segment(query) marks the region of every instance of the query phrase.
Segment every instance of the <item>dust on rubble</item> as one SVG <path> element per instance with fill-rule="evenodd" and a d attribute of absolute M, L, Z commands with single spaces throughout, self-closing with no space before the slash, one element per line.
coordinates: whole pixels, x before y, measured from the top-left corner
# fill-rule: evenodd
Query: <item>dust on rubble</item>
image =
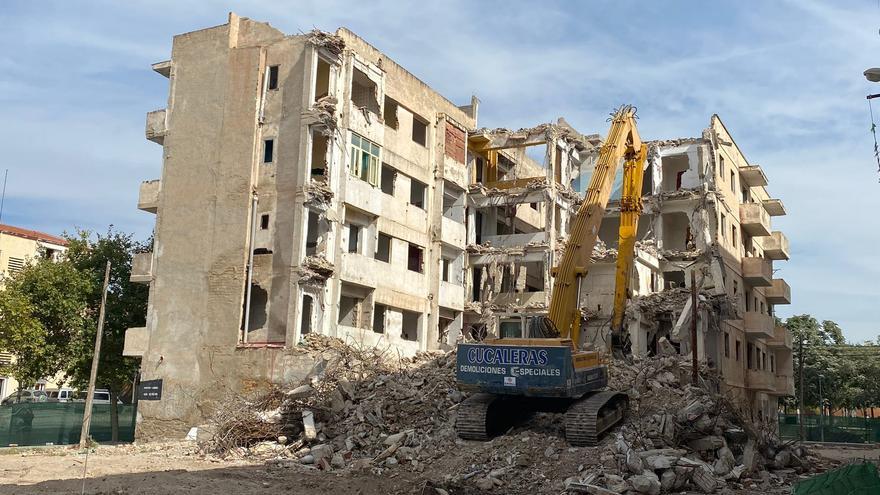
<path fill-rule="evenodd" d="M 833 466 L 832 462 L 820 460 L 802 446 L 778 441 L 767 424 L 752 422 L 734 403 L 718 393 L 718 377 L 710 370 L 701 370 L 699 386 L 689 385 L 690 367 L 679 355 L 614 362 L 610 369 L 610 388 L 629 393 L 632 406 L 624 425 L 605 437 L 597 448 L 571 447 L 565 441 L 561 415 L 542 413 L 487 443 L 458 440 L 454 432 L 455 410 L 466 395 L 457 390 L 454 378 L 455 352 L 421 353 L 411 358 L 399 358 L 386 351 L 347 345 L 336 339 L 309 335 L 301 349 L 314 355 L 318 364 L 306 380 L 287 389 L 273 389 L 256 396 L 226 401 L 227 407 L 217 411 L 211 423 L 200 428 L 199 441 L 203 453 L 226 459 L 259 459 L 273 466 L 318 476 L 326 472 L 345 477 L 398 478 L 426 493 L 449 494 L 482 492 L 505 493 L 666 493 L 690 489 L 710 493 L 726 490 L 784 490 L 798 479 Z"/>

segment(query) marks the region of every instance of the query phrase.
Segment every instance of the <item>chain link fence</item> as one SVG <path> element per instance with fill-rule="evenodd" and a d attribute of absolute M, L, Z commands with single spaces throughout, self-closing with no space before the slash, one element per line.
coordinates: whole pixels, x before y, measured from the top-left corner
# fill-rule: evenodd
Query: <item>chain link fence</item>
<path fill-rule="evenodd" d="M 804 418 L 804 432 L 806 441 L 817 441 L 851 443 L 880 443 L 880 419 L 871 418 L 807 415 Z M 785 440 L 795 440 L 800 438 L 800 428 L 797 415 L 789 415 L 779 414 L 779 429 L 780 437 Z"/>
<path fill-rule="evenodd" d="M 82 427 L 85 404 L 81 402 L 36 402 L 0 406 L 0 447 L 11 446 L 62 445 L 78 444 Z M 110 404 L 93 404 L 90 436 L 99 443 L 112 441 Z M 134 437 L 136 409 L 133 405 L 117 404 L 119 429 L 118 438 L 119 442 L 132 442 Z"/>

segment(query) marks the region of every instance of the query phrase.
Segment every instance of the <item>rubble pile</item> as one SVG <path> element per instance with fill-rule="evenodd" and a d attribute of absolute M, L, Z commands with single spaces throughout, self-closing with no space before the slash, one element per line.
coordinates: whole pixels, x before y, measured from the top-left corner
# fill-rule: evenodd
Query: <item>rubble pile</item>
<path fill-rule="evenodd" d="M 330 187 L 326 177 L 315 177 L 305 185 L 306 202 L 312 204 L 326 208 L 330 206 L 334 195 L 332 190 Z"/>
<path fill-rule="evenodd" d="M 330 53 L 338 57 L 343 51 L 345 47 L 345 43 L 342 37 L 334 34 L 317 29 L 313 29 L 313 30 L 305 34 L 309 42 L 317 47 L 325 49 Z"/>
<path fill-rule="evenodd" d="M 604 441 L 599 453 L 601 465 L 567 481 L 567 491 L 577 493 L 600 493 L 604 494 L 641 493 L 653 495 L 691 490 L 716 494 L 725 490 L 759 489 L 765 491 L 787 485 L 801 474 L 810 472 L 817 461 L 803 447 L 781 442 L 765 427 L 746 418 L 744 413 L 725 397 L 710 390 L 717 389 L 717 376 L 701 369 L 700 386 L 690 385 L 690 367 L 677 354 L 663 357 L 637 360 L 632 365 L 616 360 L 610 371 L 610 387 L 627 392 L 631 399 L 627 422 L 616 432 Z"/>
<path fill-rule="evenodd" d="M 420 459 L 439 451 L 431 446 L 442 440 L 449 441 L 454 435 L 451 426 L 454 406 L 464 398 L 454 385 L 454 353 L 422 353 L 412 358 L 394 358 L 378 348 L 359 348 L 328 337 L 308 335 L 300 350 L 315 356 L 316 364 L 305 381 L 286 390 L 270 389 L 264 396 L 231 404 L 216 413 L 210 425 L 212 430 L 222 432 L 233 426 L 240 430 L 231 441 L 227 433 L 211 436 L 202 449 L 218 455 L 249 456 L 272 456 L 328 470 L 351 466 L 362 468 L 378 465 L 385 466 L 406 462 L 417 469 Z M 249 405 L 250 415 L 240 414 Z"/>
<path fill-rule="evenodd" d="M 201 448 L 215 455 L 258 458 L 280 468 L 337 472 L 369 471 L 372 475 L 415 477 L 432 493 L 528 493 L 657 494 L 697 490 L 707 493 L 724 493 L 736 490 L 760 490 L 771 493 L 816 468 L 818 462 L 803 447 L 779 442 L 769 431 L 750 421 L 727 398 L 717 394 L 717 376 L 710 370 L 702 370 L 699 386 L 690 385 L 690 364 L 671 349 L 662 356 L 629 361 L 615 360 L 609 368 L 609 388 L 627 392 L 631 406 L 624 424 L 603 438 L 598 447 L 572 447 L 566 442 L 562 414 L 540 413 L 486 443 L 459 440 L 454 433 L 455 411 L 465 395 L 455 388 L 455 352 L 422 353 L 410 358 L 397 358 L 376 347 L 363 348 L 346 344 L 339 340 L 310 334 L 298 349 L 313 357 L 316 365 L 304 380 L 247 402 L 234 402 L 216 415 L 211 428 L 219 433 L 207 440 Z"/>

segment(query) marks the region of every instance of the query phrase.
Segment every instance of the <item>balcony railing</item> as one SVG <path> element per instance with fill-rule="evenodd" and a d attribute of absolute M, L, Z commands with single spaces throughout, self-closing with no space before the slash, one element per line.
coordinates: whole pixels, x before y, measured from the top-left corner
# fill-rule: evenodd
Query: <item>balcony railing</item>
<path fill-rule="evenodd" d="M 740 223 L 743 231 L 752 236 L 766 236 L 770 235 L 770 217 L 761 203 L 746 203 L 740 205 Z"/>
<path fill-rule="evenodd" d="M 744 257 L 742 260 L 742 274 L 744 281 L 754 287 L 769 287 L 772 282 L 772 262 L 768 259 L 756 257 Z"/>
<path fill-rule="evenodd" d="M 791 334 L 785 326 L 776 326 L 774 329 L 774 334 L 773 338 L 766 341 L 768 347 L 778 349 L 792 349 L 792 338 Z"/>
<path fill-rule="evenodd" d="M 160 186 L 161 186 L 160 180 L 142 181 L 139 191 L 138 204 L 138 209 L 155 214 L 158 210 Z"/>
<path fill-rule="evenodd" d="M 130 277 L 130 282 L 141 283 L 145 283 L 149 284 L 152 280 L 153 276 L 152 270 L 153 266 L 153 252 L 147 252 L 145 253 L 138 253 L 133 256 L 132 263 L 132 267 Z"/>
<path fill-rule="evenodd" d="M 769 288 L 765 289 L 765 296 L 768 303 L 775 304 L 791 304 L 791 291 L 790 286 L 786 283 L 784 279 L 773 279 L 772 284 Z"/>
<path fill-rule="evenodd" d="M 776 389 L 776 384 L 775 375 L 765 370 L 748 370 L 748 382 L 747 387 L 753 390 L 763 391 L 773 393 Z"/>
<path fill-rule="evenodd" d="M 161 109 L 149 112 L 148 112 L 146 116 L 145 135 L 147 140 L 160 144 L 164 144 L 164 138 L 167 132 L 166 109 Z"/>
<path fill-rule="evenodd" d="M 765 256 L 770 259 L 777 260 L 789 260 L 789 243 L 787 238 L 781 231 L 775 231 L 768 237 L 761 238 L 761 241 Z"/>
<path fill-rule="evenodd" d="M 747 335 L 762 338 L 774 338 L 775 320 L 772 316 L 755 311 L 746 311 L 743 320 L 744 327 Z"/>
<path fill-rule="evenodd" d="M 774 391 L 777 395 L 784 396 L 795 396 L 795 391 L 794 380 L 793 376 L 787 375 L 775 375 L 774 380 Z"/>

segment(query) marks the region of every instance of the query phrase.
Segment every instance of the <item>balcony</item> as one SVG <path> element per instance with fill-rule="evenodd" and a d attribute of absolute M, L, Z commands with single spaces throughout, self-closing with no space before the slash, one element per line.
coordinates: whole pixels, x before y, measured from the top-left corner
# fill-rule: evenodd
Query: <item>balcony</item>
<path fill-rule="evenodd" d="M 537 232 L 533 233 L 515 234 L 501 235 L 483 236 L 481 245 L 494 247 L 506 248 L 543 245 L 547 245 L 548 241 L 548 236 L 547 232 Z"/>
<path fill-rule="evenodd" d="M 748 370 L 747 376 L 748 378 L 747 388 L 758 391 L 774 393 L 776 389 L 776 383 L 775 376 L 768 371 L 764 370 Z"/>
<path fill-rule="evenodd" d="M 142 357 L 146 350 L 149 338 L 148 329 L 145 327 L 136 327 L 132 328 L 128 328 L 125 333 L 124 346 L 122 353 L 123 356 L 138 357 Z"/>
<path fill-rule="evenodd" d="M 445 216 L 441 217 L 441 238 L 442 242 L 464 249 L 465 245 L 466 232 L 466 228 L 464 224 L 456 221 Z"/>
<path fill-rule="evenodd" d="M 743 323 L 747 336 L 754 338 L 774 338 L 775 334 L 775 320 L 773 316 L 754 311 L 746 311 Z"/>
<path fill-rule="evenodd" d="M 144 283 L 148 284 L 152 281 L 153 275 L 152 271 L 153 265 L 153 252 L 147 252 L 145 253 L 138 253 L 133 256 L 132 263 L 132 267 L 130 277 L 130 282 L 139 283 Z"/>
<path fill-rule="evenodd" d="M 166 60 L 152 64 L 152 70 L 158 73 L 167 78 L 170 78 L 171 72 L 172 60 Z"/>
<path fill-rule="evenodd" d="M 739 172 L 743 182 L 750 187 L 755 187 L 766 186 L 768 182 L 767 178 L 762 169 L 759 165 L 752 165 L 750 166 L 739 167 Z"/>
<path fill-rule="evenodd" d="M 146 139 L 159 144 L 163 144 L 167 130 L 166 117 L 166 109 L 161 109 L 149 112 L 147 112 L 146 119 L 145 133 Z"/>
<path fill-rule="evenodd" d="M 794 396 L 795 394 L 794 378 L 790 375 L 775 375 L 774 380 L 774 394 L 781 396 Z"/>
<path fill-rule="evenodd" d="M 772 349 L 783 349 L 792 350 L 792 336 L 785 326 L 776 326 L 774 330 L 774 335 L 772 339 L 766 340 L 767 346 Z"/>
<path fill-rule="evenodd" d="M 157 179 L 156 180 L 146 181 L 142 182 L 139 189 L 138 206 L 140 210 L 155 214 L 158 210 L 159 196 L 161 181 Z"/>
<path fill-rule="evenodd" d="M 789 245 L 787 237 L 781 231 L 774 231 L 770 236 L 762 239 L 761 240 L 765 256 L 770 259 L 777 260 L 789 260 Z"/>
<path fill-rule="evenodd" d="M 784 279 L 773 279 L 771 287 L 765 289 L 765 296 L 768 303 L 775 304 L 791 304 L 791 291 L 790 286 L 786 283 Z"/>
<path fill-rule="evenodd" d="M 767 199 L 762 202 L 765 209 L 766 209 L 770 216 L 782 216 L 786 215 L 786 211 L 784 206 L 781 200 L 777 199 Z"/>
<path fill-rule="evenodd" d="M 742 260 L 742 274 L 744 281 L 754 287 L 769 287 L 772 283 L 772 263 L 769 259 L 754 257 L 744 257 Z"/>
<path fill-rule="evenodd" d="M 743 231 L 752 236 L 770 236 L 770 217 L 762 204 L 756 203 L 746 203 L 740 205 L 740 222 Z"/>

